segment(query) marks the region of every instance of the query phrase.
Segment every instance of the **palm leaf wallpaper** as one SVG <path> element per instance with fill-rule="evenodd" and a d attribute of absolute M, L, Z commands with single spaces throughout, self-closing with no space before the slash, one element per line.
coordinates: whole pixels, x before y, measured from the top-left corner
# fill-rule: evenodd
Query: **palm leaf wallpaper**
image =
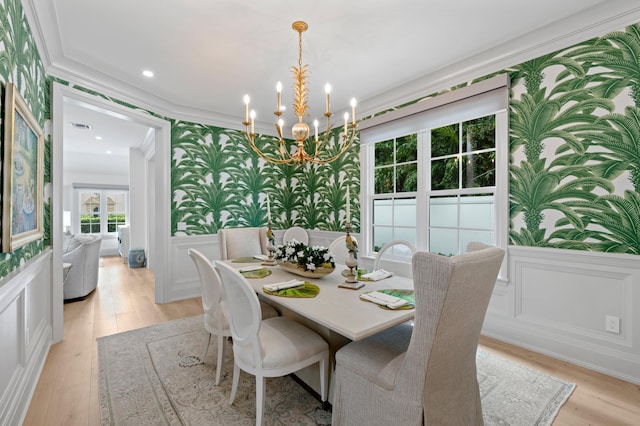
<path fill-rule="evenodd" d="M 640 186 L 640 23 L 519 65 L 510 70 L 512 87 L 510 123 L 511 177 L 510 182 L 511 244 L 636 254 L 640 254 L 640 214 L 638 201 Z"/>
<path fill-rule="evenodd" d="M 47 78 L 21 4 L 20 0 L 0 0 L 0 80 L 4 91 L 4 83 L 9 82 L 14 83 L 41 127 L 44 128 L 44 122 L 50 118 L 49 107 L 49 82 Z M 44 250 L 45 246 L 50 244 L 50 200 L 44 198 L 44 215 L 43 220 L 44 238 L 30 243 L 10 253 L 0 253 L 0 277 L 4 277 Z M 50 135 L 45 135 L 45 183 L 50 182 Z"/>

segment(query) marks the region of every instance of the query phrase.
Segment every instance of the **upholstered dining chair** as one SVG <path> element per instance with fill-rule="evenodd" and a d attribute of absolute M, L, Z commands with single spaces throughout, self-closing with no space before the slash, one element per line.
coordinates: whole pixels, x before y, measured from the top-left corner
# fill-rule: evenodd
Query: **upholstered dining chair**
<path fill-rule="evenodd" d="M 308 244 L 309 240 L 309 236 L 307 232 L 304 228 L 296 226 L 288 228 L 285 232 L 283 236 L 283 242 L 286 243 L 293 240 L 304 243 L 304 244 Z"/>
<path fill-rule="evenodd" d="M 332 241 L 328 248 L 329 251 L 334 254 L 335 263 L 344 264 L 346 260 L 349 256 L 349 252 L 346 247 L 346 235 L 341 235 L 343 236 L 338 237 Z M 355 237 L 351 236 L 354 240 L 357 244 Z"/>
<path fill-rule="evenodd" d="M 410 241 L 404 240 L 393 240 L 384 244 L 377 253 L 373 265 L 373 269 L 376 270 L 382 267 L 385 262 L 385 260 L 389 254 L 395 259 L 401 259 L 407 263 L 407 268 L 409 273 L 403 274 L 404 275 L 410 276 L 410 261 L 412 256 L 417 251 L 415 246 Z M 386 269 L 392 269 L 391 267 Z"/>
<path fill-rule="evenodd" d="M 204 314 L 204 328 L 209 334 L 209 338 L 203 359 L 206 359 L 212 336 L 217 336 L 217 359 L 216 368 L 215 385 L 219 385 L 221 378 L 222 366 L 224 357 L 225 337 L 230 337 L 231 333 L 227 317 L 227 309 L 225 304 L 222 300 L 222 292 L 221 281 L 218 272 L 214 269 L 213 264 L 205 255 L 196 249 L 190 248 L 188 253 L 197 268 L 200 280 L 202 293 L 201 297 Z M 270 304 L 262 303 L 262 312 L 265 318 L 278 316 L 278 312 Z"/>
<path fill-rule="evenodd" d="M 249 257 L 261 254 L 268 255 L 267 244 L 266 227 L 254 227 L 250 228 L 225 228 L 218 231 L 221 260 L 234 259 L 244 257 Z"/>
<path fill-rule="evenodd" d="M 214 263 L 222 279 L 224 298 L 229 309 L 229 320 L 233 343 L 234 361 L 233 383 L 228 404 L 233 404 L 239 383 L 240 369 L 256 377 L 256 425 L 262 425 L 265 399 L 265 378 L 284 376 L 319 362 L 321 395 L 322 401 L 326 401 L 328 377 L 329 348 L 327 342 L 315 332 L 292 320 L 281 316 L 262 320 L 256 292 L 243 276 L 232 266 L 219 262 Z"/>
<path fill-rule="evenodd" d="M 412 256 L 413 278 L 416 304 L 414 326 L 405 323 L 362 340 L 349 343 L 336 352 L 335 386 L 332 425 L 337 426 L 402 424 L 403 425 L 483 425 L 483 417 L 475 361 L 476 351 L 482 324 L 504 254 L 503 249 L 470 242 L 467 253 L 452 257 L 443 256 L 426 252 L 418 252 Z"/>

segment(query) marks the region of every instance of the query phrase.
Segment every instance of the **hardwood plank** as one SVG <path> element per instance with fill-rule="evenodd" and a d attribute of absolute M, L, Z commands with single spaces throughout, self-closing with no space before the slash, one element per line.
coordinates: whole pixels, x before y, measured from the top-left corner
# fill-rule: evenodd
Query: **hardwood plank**
<path fill-rule="evenodd" d="M 117 257 L 105 257 L 101 263 L 98 288 L 84 300 L 64 304 L 64 341 L 51 347 L 23 425 L 67 425 L 99 425 L 98 380 L 98 364 L 96 338 L 170 320 L 201 314 L 202 310 L 200 297 L 161 305 L 154 303 L 154 273 L 146 268 L 130 268 Z M 577 384 L 576 388 L 554 422 L 554 426 L 577 425 L 640 425 L 640 386 L 498 341 L 482 336 L 480 343 L 481 348 L 503 357 Z"/>

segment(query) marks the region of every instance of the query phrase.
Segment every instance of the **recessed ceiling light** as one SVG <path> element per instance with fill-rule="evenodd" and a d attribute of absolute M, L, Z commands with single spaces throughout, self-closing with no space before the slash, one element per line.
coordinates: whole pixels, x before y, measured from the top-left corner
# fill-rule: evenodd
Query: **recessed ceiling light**
<path fill-rule="evenodd" d="M 87 124 L 74 122 L 70 122 L 70 123 L 72 126 L 73 127 L 80 130 L 87 130 L 91 129 L 91 126 Z"/>
<path fill-rule="evenodd" d="M 154 76 L 154 73 L 152 71 L 148 70 L 144 70 L 142 74 L 146 77 L 150 78 Z"/>
<path fill-rule="evenodd" d="M 95 139 L 97 140 L 101 140 L 104 139 L 100 136 L 95 136 Z"/>
<path fill-rule="evenodd" d="M 106 153 L 108 154 L 112 154 L 112 151 L 111 150 L 107 150 Z"/>

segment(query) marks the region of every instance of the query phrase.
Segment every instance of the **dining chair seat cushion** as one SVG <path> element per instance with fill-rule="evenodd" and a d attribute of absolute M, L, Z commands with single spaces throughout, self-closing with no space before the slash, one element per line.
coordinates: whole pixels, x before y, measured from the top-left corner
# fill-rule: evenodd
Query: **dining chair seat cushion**
<path fill-rule="evenodd" d="M 327 345 L 326 341 L 306 327 L 290 319 L 283 317 L 273 317 L 262 321 L 258 334 L 261 344 L 261 349 L 263 354 L 262 365 L 262 370 L 276 369 L 296 364 L 305 360 L 320 352 L 327 350 Z M 246 364 L 252 365 L 251 350 L 242 350 L 237 355 Z"/>
<path fill-rule="evenodd" d="M 359 341 L 352 342 L 339 350 L 336 354 L 336 360 L 354 373 L 377 385 L 386 390 L 393 390 L 396 384 L 396 380 L 403 364 L 414 326 L 404 323 Z"/>

